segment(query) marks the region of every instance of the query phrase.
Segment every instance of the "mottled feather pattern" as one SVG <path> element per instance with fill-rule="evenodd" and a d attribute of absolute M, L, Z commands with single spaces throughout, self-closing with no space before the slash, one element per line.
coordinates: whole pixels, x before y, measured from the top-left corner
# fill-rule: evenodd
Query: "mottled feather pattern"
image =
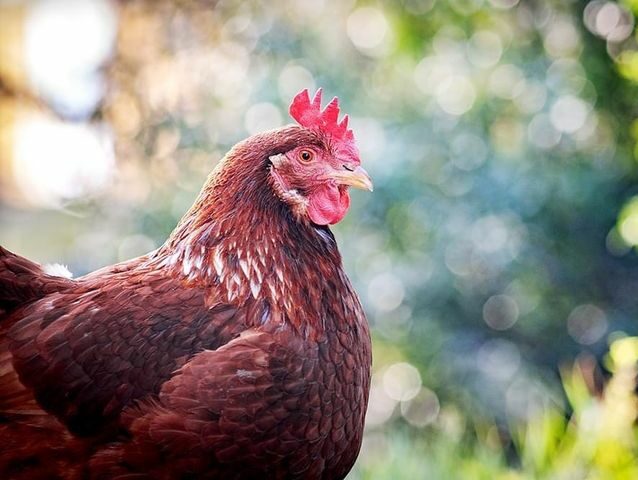
<path fill-rule="evenodd" d="M 245 326 L 234 308 L 226 306 L 206 307 L 204 289 L 195 287 L 181 288 L 181 281 L 142 268 L 136 275 L 126 272 L 102 276 L 99 285 L 87 280 L 81 287 L 47 297 L 26 308 L 21 319 L 11 329 L 9 333 L 16 368 L 24 378 L 23 383 L 32 388 L 41 405 L 67 423 L 72 432 L 79 435 L 90 435 L 118 416 L 122 407 L 151 392 L 157 393 L 162 383 L 196 351 L 206 348 L 215 348 L 229 340 Z M 144 284 L 136 276 L 144 274 Z"/>
<path fill-rule="evenodd" d="M 347 475 L 360 449 L 370 378 L 370 336 L 360 301 L 342 269 L 341 259 L 330 229 L 301 221 L 273 192 L 267 160 L 301 143 L 322 143 L 317 133 L 294 126 L 253 137 L 235 147 L 210 177 L 198 199 L 163 246 L 150 254 L 73 279 L 48 276 L 34 263 L 0 249 L 0 431 L 0 440 L 9 446 L 0 452 L 0 477 L 11 479 L 57 478 L 62 479 L 146 479 L 211 478 L 339 479 Z"/>

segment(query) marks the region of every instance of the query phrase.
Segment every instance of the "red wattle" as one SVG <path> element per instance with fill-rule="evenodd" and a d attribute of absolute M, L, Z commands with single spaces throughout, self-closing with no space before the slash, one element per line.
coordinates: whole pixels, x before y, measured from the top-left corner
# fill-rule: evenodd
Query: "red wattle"
<path fill-rule="evenodd" d="M 329 185 L 324 185 L 309 195 L 308 215 L 313 223 L 320 225 L 334 224 L 343 219 L 350 205 L 350 199 L 347 187 L 343 186 Z"/>

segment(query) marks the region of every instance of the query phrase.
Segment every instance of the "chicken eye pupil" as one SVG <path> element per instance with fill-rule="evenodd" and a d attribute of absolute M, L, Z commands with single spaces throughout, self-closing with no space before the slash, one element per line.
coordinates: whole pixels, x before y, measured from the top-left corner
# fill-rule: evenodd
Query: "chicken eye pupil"
<path fill-rule="evenodd" d="M 303 151 L 301 154 L 301 156 L 302 160 L 307 161 L 309 161 L 311 158 L 311 153 L 307 151 Z"/>

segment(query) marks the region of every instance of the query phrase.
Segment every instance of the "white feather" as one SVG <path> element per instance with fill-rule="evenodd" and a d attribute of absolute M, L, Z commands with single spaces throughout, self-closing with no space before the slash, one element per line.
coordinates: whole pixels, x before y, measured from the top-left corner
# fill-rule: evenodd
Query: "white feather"
<path fill-rule="evenodd" d="M 53 276 L 61 277 L 66 278 L 72 278 L 73 276 L 72 272 L 68 268 L 68 267 L 62 264 L 56 263 L 48 264 L 44 265 L 43 269 L 44 273 Z"/>

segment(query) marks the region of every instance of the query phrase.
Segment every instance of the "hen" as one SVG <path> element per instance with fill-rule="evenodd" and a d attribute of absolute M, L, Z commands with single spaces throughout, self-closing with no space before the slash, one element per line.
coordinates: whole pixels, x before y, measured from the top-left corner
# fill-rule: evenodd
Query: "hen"
<path fill-rule="evenodd" d="M 349 186 L 372 190 L 372 182 L 362 167 L 347 116 L 340 123 L 337 98 L 321 110 L 321 90 L 311 100 L 306 89 L 294 98 L 289 111 L 298 124 L 255 135 L 234 146 L 213 172 L 196 201 L 161 248 L 151 253 L 92 273 L 74 280 L 46 274 L 39 265 L 0 248 L 0 475 L 4 479 L 152 479 L 343 478 L 352 467 L 360 448 L 370 380 L 371 346 L 367 322 L 357 296 L 343 270 L 340 254 L 328 225 L 341 221 L 350 206 Z"/>

